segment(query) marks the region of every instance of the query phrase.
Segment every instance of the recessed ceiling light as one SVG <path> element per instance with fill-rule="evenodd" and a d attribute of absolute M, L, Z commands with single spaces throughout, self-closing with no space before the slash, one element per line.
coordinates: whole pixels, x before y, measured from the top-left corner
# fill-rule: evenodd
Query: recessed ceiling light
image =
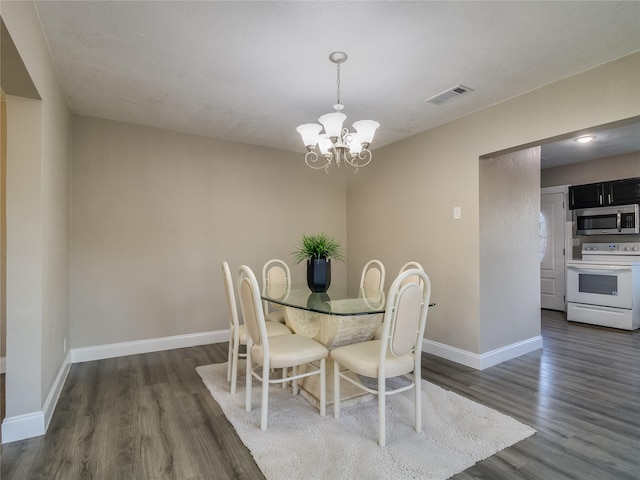
<path fill-rule="evenodd" d="M 583 143 L 588 143 L 594 140 L 595 138 L 595 136 L 590 135 L 586 135 L 575 139 L 576 142 Z"/>

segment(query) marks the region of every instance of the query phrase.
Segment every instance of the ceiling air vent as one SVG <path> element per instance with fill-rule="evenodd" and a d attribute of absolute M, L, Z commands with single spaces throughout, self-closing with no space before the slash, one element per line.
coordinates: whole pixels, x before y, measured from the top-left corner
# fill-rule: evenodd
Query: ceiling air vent
<path fill-rule="evenodd" d="M 460 84 L 459 84 L 439 94 L 429 98 L 424 101 L 431 103 L 435 105 L 441 105 L 455 98 L 457 98 L 470 92 L 475 91 L 470 88 Z"/>

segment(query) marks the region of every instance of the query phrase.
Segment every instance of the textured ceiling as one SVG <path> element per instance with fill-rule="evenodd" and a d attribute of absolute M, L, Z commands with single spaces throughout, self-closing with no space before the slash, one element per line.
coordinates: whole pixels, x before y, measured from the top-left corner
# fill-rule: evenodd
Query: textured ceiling
<path fill-rule="evenodd" d="M 541 168 L 550 168 L 575 163 L 620 155 L 640 152 L 640 122 L 602 129 L 596 128 L 585 131 L 566 139 L 542 145 L 541 152 Z M 584 144 L 576 142 L 574 139 L 587 134 L 595 136 L 594 141 Z M 637 100 L 640 102 L 640 86 Z M 640 173 L 640 164 L 638 168 Z"/>
<path fill-rule="evenodd" d="M 392 143 L 552 82 L 640 50 L 640 1 L 535 2 L 433 1 L 318 2 L 172 1 L 119 2 L 91 1 L 41 1 L 36 4 L 71 109 L 74 113 L 175 130 L 222 139 L 300 152 L 304 150 L 295 126 L 314 121 L 322 114 L 330 112 L 336 100 L 336 69 L 327 56 L 338 49 L 350 55 L 341 72 L 341 97 L 349 125 L 360 118 L 380 121 L 373 148 Z M 474 92 L 437 107 L 424 100 L 460 83 L 473 88 Z"/>

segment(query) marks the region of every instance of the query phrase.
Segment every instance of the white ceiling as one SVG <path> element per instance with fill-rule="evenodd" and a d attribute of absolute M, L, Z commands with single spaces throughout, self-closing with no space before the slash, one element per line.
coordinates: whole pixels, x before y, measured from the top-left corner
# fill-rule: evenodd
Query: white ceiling
<path fill-rule="evenodd" d="M 542 145 L 541 150 L 541 168 L 549 168 L 619 155 L 640 152 L 640 122 L 627 125 L 603 129 L 596 128 L 583 131 L 566 139 Z M 593 135 L 594 140 L 586 144 L 578 143 L 575 139 L 586 134 Z M 640 87 L 639 85 L 638 101 L 640 102 Z"/>
<path fill-rule="evenodd" d="M 103 1 L 36 1 L 36 5 L 71 109 L 75 113 L 293 151 L 305 151 L 295 126 L 314 121 L 322 114 L 330 112 L 336 100 L 336 68 L 327 58 L 332 51 L 346 51 L 350 57 L 341 70 L 341 96 L 349 125 L 360 118 L 380 121 L 373 148 L 392 143 L 552 82 L 640 50 L 640 1 L 521 1 L 499 2 L 473 1 L 355 1 L 341 2 L 319 1 L 196 1 L 107 2 Z M 475 91 L 438 107 L 424 100 L 460 83 Z"/>

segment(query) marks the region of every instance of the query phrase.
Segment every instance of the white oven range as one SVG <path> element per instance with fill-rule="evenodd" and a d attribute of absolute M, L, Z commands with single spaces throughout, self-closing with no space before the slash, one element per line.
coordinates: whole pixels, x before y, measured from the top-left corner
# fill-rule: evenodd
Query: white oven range
<path fill-rule="evenodd" d="M 640 329 L 640 241 L 630 243 L 587 243 L 582 245 L 582 260 L 572 260 L 567 262 L 567 320 L 628 330 Z"/>

